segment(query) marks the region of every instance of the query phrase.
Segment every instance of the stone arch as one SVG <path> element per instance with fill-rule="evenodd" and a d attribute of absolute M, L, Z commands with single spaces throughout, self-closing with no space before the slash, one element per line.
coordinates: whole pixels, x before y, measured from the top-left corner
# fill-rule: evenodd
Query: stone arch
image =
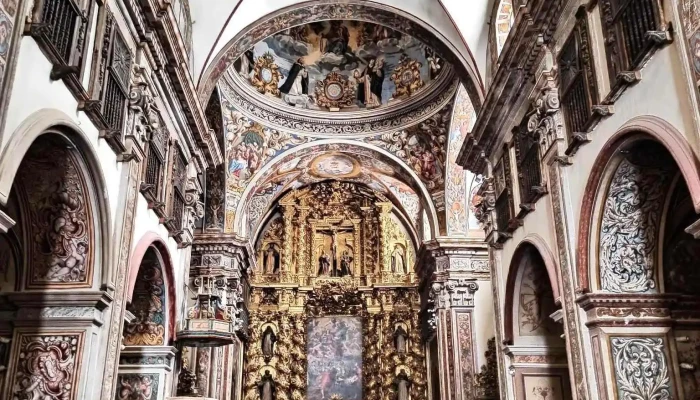
<path fill-rule="evenodd" d="M 527 268 L 529 264 L 536 264 L 537 268 L 535 272 L 541 276 L 544 273 L 552 294 L 552 303 L 548 306 L 558 305 L 560 296 L 556 263 L 553 255 L 546 243 L 540 236 L 534 234 L 528 236 L 519 244 L 514 253 L 510 266 L 506 283 L 506 291 L 504 307 L 504 342 L 513 344 L 515 339 L 515 323 L 517 322 L 515 316 L 515 310 L 520 308 L 521 299 L 515 297 L 516 293 L 520 293 L 519 287 L 523 282 L 523 270 Z M 549 314 L 540 316 L 540 317 L 549 318 Z"/>
<path fill-rule="evenodd" d="M 479 110 L 485 96 L 483 87 L 475 59 L 463 39 L 461 44 L 465 46 L 466 51 L 461 51 L 440 32 L 417 17 L 401 9 L 384 4 L 361 1 L 344 2 L 342 6 L 317 0 L 309 0 L 278 9 L 254 21 L 241 30 L 214 55 L 214 47 L 207 58 L 204 72 L 200 75 L 197 85 L 200 98 L 205 101 L 209 98 L 222 74 L 251 45 L 268 36 L 300 24 L 337 18 L 366 21 L 383 24 L 400 32 L 409 33 L 434 47 L 455 66 L 461 79 L 466 86 L 475 107 Z M 451 16 L 442 5 L 442 9 L 451 20 Z M 231 15 L 224 28 L 226 31 L 231 19 Z M 234 14 L 238 6 L 233 9 Z M 459 29 L 454 27 L 459 34 Z"/>
<path fill-rule="evenodd" d="M 176 319 L 174 271 L 171 257 L 166 244 L 160 236 L 153 232 L 147 232 L 138 242 L 134 248 L 129 265 L 127 296 L 127 310 L 133 313 L 144 307 L 158 308 L 157 317 L 158 321 L 139 319 L 138 314 L 132 324 L 141 324 L 137 328 L 132 341 L 127 341 L 125 336 L 125 344 L 138 345 L 154 345 L 165 346 L 175 339 Z M 157 342 L 146 343 L 150 340 L 145 338 L 143 333 L 148 331 L 147 327 L 159 330 L 158 326 L 163 326 L 163 336 Z M 146 294 L 153 296 L 148 303 L 138 297 Z M 159 305 L 156 300 L 157 296 L 161 304 Z"/>
<path fill-rule="evenodd" d="M 136 244 L 133 249 L 129 264 L 128 281 L 128 285 L 126 289 L 127 301 L 129 303 L 133 302 L 134 289 L 137 282 L 141 263 L 149 249 L 154 249 L 158 252 L 162 265 L 165 289 L 166 301 L 165 305 L 167 322 L 166 327 L 167 338 L 174 341 L 176 334 L 176 294 L 174 276 L 174 265 L 169 251 L 165 242 L 160 235 L 154 232 L 146 232 Z"/>
<path fill-rule="evenodd" d="M 695 212 L 700 212 L 700 163 L 682 134 L 666 122 L 656 117 L 642 116 L 629 121 L 603 146 L 594 165 L 584 192 L 578 238 L 577 259 L 577 290 L 588 292 L 594 289 L 590 278 L 598 276 L 598 250 L 600 238 L 598 230 L 602 213 L 606 212 L 601 203 L 610 189 L 610 184 L 619 172 L 622 161 L 621 150 L 625 150 L 638 143 L 646 141 L 662 147 L 668 154 L 670 161 L 685 181 Z M 646 251 L 651 253 L 646 256 L 653 256 L 654 263 L 658 260 L 658 249 L 649 247 Z M 648 232 L 655 232 L 658 238 L 660 225 Z M 657 265 L 650 268 L 651 274 L 657 274 Z M 649 286 L 658 286 L 658 281 L 643 284 Z M 646 287 L 644 291 L 657 291 L 655 287 Z M 663 198 L 660 206 L 666 205 Z M 653 243 L 648 246 L 658 246 L 658 243 Z M 623 163 L 622 168 L 629 168 Z"/>
<path fill-rule="evenodd" d="M 244 225 L 243 210 L 247 208 L 252 195 L 252 191 L 266 175 L 268 171 L 276 169 L 297 154 L 303 151 L 314 151 L 314 149 L 323 146 L 335 145 L 344 146 L 349 149 L 356 148 L 368 149 L 376 153 L 383 158 L 391 161 L 394 167 L 403 172 L 412 179 L 411 185 L 420 190 L 416 193 L 421 200 L 421 204 L 427 212 L 432 234 L 435 237 L 439 231 L 439 221 L 437 215 L 437 211 L 432 201 L 431 196 L 424 184 L 414 171 L 406 165 L 404 161 L 392 154 L 371 144 L 345 139 L 326 139 L 309 142 L 292 148 L 278 155 L 257 172 L 246 186 L 237 207 L 234 223 L 234 231 L 239 234 L 245 234 Z M 430 238 L 423 238 L 427 240 Z"/>
<path fill-rule="evenodd" d="M 96 153 L 85 133 L 64 113 L 51 109 L 42 109 L 29 116 L 12 134 L 0 157 L 0 204 L 7 206 L 11 195 L 16 198 L 21 197 L 25 201 L 31 199 L 36 209 L 20 211 L 24 216 L 32 220 L 32 232 L 26 231 L 23 235 L 39 235 L 45 239 L 41 242 L 31 241 L 31 249 L 24 249 L 32 256 L 26 258 L 28 276 L 24 280 L 25 289 L 98 288 L 110 282 L 112 264 L 109 255 L 110 220 L 107 196 L 102 195 L 106 187 Z M 31 168 L 33 173 L 23 176 L 23 170 Z M 35 173 L 44 169 L 49 173 Z M 56 226 L 55 221 L 63 221 Z"/>

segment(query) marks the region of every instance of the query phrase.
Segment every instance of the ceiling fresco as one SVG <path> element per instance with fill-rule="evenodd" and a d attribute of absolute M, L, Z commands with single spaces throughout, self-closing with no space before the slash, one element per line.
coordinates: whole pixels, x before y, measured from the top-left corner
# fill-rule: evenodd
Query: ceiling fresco
<path fill-rule="evenodd" d="M 396 177 L 396 171 L 392 166 L 377 158 L 378 154 L 368 149 L 330 144 L 326 144 L 293 153 L 279 162 L 278 167 L 269 169 L 269 174 L 262 178 L 247 203 L 247 230 L 252 234 L 257 230 L 258 226 L 270 207 L 284 192 L 329 179 L 333 179 L 361 183 L 393 200 L 400 211 L 408 219 L 415 229 L 417 229 L 421 206 L 419 197 L 413 189 L 402 180 L 410 181 L 410 177 L 400 174 Z"/>
<path fill-rule="evenodd" d="M 367 22 L 344 20 L 330 20 L 296 26 L 263 39 L 237 59 L 233 66 L 238 74 L 260 93 L 297 108 L 330 111 L 353 111 L 378 108 L 399 103 L 426 90 L 443 70 L 444 62 L 432 49 L 411 36 L 384 26 Z"/>
<path fill-rule="evenodd" d="M 277 196 L 290 188 L 330 179 L 358 182 L 387 195 L 401 205 L 403 215 L 417 228 L 422 208 L 420 193 L 426 191 L 435 197 L 444 194 L 449 134 L 453 103 L 449 102 L 423 120 L 407 128 L 388 133 L 331 143 L 326 138 L 298 134 L 272 128 L 250 117 L 248 110 L 240 110 L 228 99 L 232 90 L 222 82 L 220 93 L 223 121 L 223 138 L 226 164 L 225 173 L 225 232 L 254 231 Z"/>

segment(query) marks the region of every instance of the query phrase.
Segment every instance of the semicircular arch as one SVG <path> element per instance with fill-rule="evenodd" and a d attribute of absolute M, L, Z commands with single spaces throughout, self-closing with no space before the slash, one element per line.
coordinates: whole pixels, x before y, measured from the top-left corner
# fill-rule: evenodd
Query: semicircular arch
<path fill-rule="evenodd" d="M 234 227 L 234 232 L 244 236 L 248 233 L 245 224 L 244 211 L 252 198 L 253 190 L 272 172 L 288 161 L 300 156 L 314 152 L 320 153 L 332 147 L 342 148 L 346 152 L 351 152 L 355 149 L 360 149 L 374 153 L 380 158 L 389 161 L 391 166 L 406 176 L 410 178 L 410 182 L 403 182 L 415 189 L 423 209 L 427 211 L 432 237 L 436 236 L 439 231 L 439 224 L 436 210 L 429 192 L 422 181 L 413 170 L 402 160 L 389 152 L 371 144 L 356 141 L 340 139 L 329 139 L 305 143 L 290 149 L 278 155 L 257 172 L 246 186 L 241 196 L 235 212 Z"/>
<path fill-rule="evenodd" d="M 232 63 L 250 47 L 262 39 L 301 24 L 334 19 L 344 19 L 368 22 L 383 25 L 400 32 L 412 35 L 430 47 L 434 48 L 454 66 L 460 79 L 466 87 L 476 109 L 480 109 L 485 95 L 483 86 L 476 61 L 448 12 L 441 6 L 452 34 L 434 28 L 437 24 L 430 24 L 408 11 L 406 6 L 399 8 L 400 4 L 391 5 L 370 1 L 351 0 L 342 4 L 324 2 L 319 0 L 309 0 L 295 3 L 260 16 L 251 23 L 236 31 L 232 26 L 236 26 L 235 14 L 239 7 L 235 8 L 208 56 L 197 84 L 200 100 L 206 102 L 220 78 Z M 228 37 L 232 37 L 225 44 L 221 44 Z"/>

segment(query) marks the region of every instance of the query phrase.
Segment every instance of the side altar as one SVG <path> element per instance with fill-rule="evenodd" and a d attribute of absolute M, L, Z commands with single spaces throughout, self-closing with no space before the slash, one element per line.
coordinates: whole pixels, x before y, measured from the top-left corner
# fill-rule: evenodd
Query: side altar
<path fill-rule="evenodd" d="M 424 348 L 421 339 L 420 300 L 415 273 L 416 245 L 399 210 L 395 209 L 390 199 L 364 186 L 346 182 L 324 182 L 286 193 L 278 202 L 278 209 L 270 215 L 256 241 L 257 264 L 250 276 L 250 293 L 247 348 L 245 355 L 243 394 L 245 400 L 387 400 L 427 400 L 427 372 Z"/>

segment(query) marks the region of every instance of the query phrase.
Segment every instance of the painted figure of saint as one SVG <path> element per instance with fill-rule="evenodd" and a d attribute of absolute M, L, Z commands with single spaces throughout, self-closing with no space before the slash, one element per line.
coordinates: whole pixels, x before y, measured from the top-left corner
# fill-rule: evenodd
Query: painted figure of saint
<path fill-rule="evenodd" d="M 304 66 L 302 57 L 300 57 L 292 66 L 284 83 L 279 89 L 281 93 L 298 96 L 308 94 L 308 85 L 309 81 L 308 76 L 308 72 Z"/>
<path fill-rule="evenodd" d="M 383 60 L 379 60 L 371 59 L 365 69 L 361 73 L 358 69 L 354 73 L 354 77 L 358 83 L 357 94 L 359 102 L 363 104 L 368 108 L 372 108 L 380 106 L 382 103 L 382 87 L 384 79 Z"/>

